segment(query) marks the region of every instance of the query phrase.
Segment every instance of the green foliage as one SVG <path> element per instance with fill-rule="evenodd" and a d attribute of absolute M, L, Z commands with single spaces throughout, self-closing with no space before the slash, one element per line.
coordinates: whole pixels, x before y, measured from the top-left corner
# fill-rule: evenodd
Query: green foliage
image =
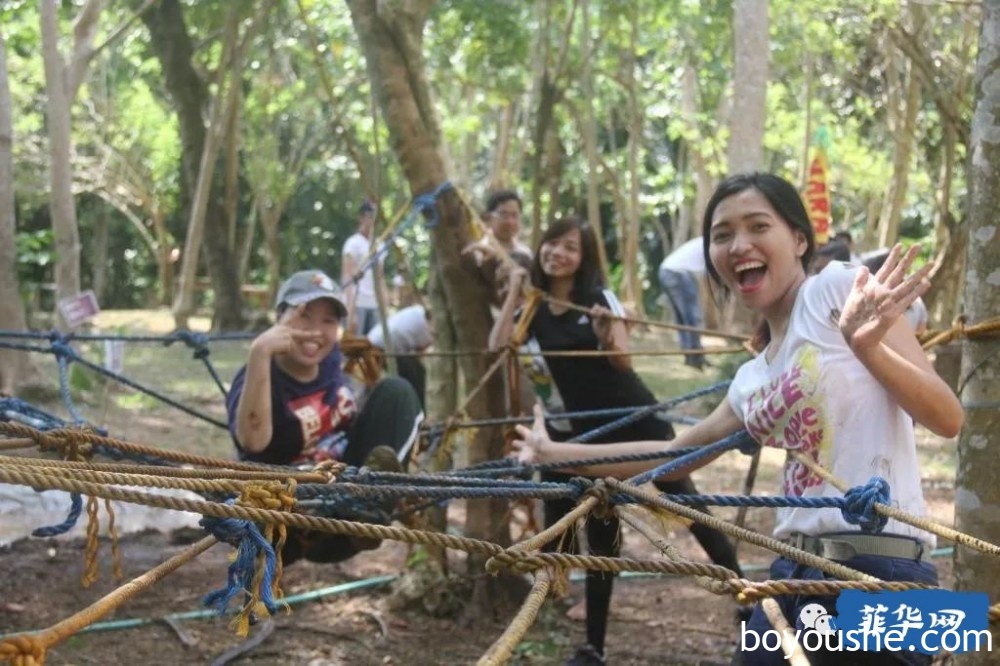
<path fill-rule="evenodd" d="M 680 233 L 677 222 L 693 213 L 696 151 L 712 178 L 724 174 L 729 115 L 740 110 L 731 94 L 733 36 L 731 0 L 628 1 L 590 0 L 592 95 L 584 97 L 581 15 L 570 0 L 540 2 L 441 0 L 432 10 L 423 35 L 424 60 L 454 178 L 476 204 L 484 199 L 491 177 L 528 195 L 538 182 L 543 217 L 584 211 L 587 179 L 581 121 L 586 106 L 592 107 L 598 126 L 601 214 L 616 287 L 622 281 L 617 228 L 623 223 L 622 198 L 628 198 L 628 80 L 634 77 L 636 102 L 641 112 L 639 199 L 644 223 L 668 215 L 667 236 Z M 194 63 L 214 94 L 227 16 L 238 11 L 244 27 L 256 20 L 239 80 L 242 93 L 238 141 L 236 248 L 249 233 L 255 234 L 246 281 L 262 283 L 270 278 L 260 228 L 251 229 L 251 211 L 284 202 L 279 224 L 281 272 L 314 265 L 339 275 L 340 247 L 354 229 L 357 203 L 374 193 L 387 215 L 411 199 L 375 98 L 349 12 L 340 0 L 304 0 L 305 22 L 296 2 L 207 3 L 184 0 L 182 7 L 195 52 Z M 810 137 L 821 127 L 828 135 L 834 225 L 862 235 L 870 210 L 883 202 L 894 170 L 889 58 L 911 68 L 908 57 L 893 51 L 892 30 L 907 26 L 912 7 L 891 0 L 830 2 L 770 0 L 770 85 L 765 140 L 766 166 L 798 182 Z M 95 256 L 95 232 L 105 220 L 110 229 L 107 307 L 146 304 L 157 291 L 156 247 L 180 245 L 185 237 L 192 184 L 182 182 L 180 134 L 160 67 L 150 50 L 141 20 L 95 57 L 73 109 L 75 187 L 85 256 Z M 37 2 L 0 1 L 0 21 L 7 41 L 13 106 L 19 273 L 28 284 L 51 282 L 51 247 L 46 245 L 48 172 L 44 78 Z M 971 69 L 980 10 L 964 3 L 926 4 L 927 24 L 917 44 L 935 69 L 925 85 L 901 231 L 906 238 L 928 238 L 939 215 L 937 189 L 945 155 L 947 120 L 938 101 L 943 99 L 963 123 L 971 113 Z M 542 62 L 557 96 L 552 127 L 560 154 L 557 172 L 535 172 L 531 162 Z M 652 224 L 644 224 L 638 262 L 647 309 L 656 309 L 655 268 L 663 254 Z M 429 234 L 420 226 L 400 242 L 419 283 L 426 283 L 430 261 Z M 956 148 L 951 215 L 961 220 L 967 156 L 961 141 Z M 101 17 L 98 44 L 142 3 L 108 3 Z M 504 113 L 512 113 L 506 169 L 494 175 Z M 66 36 L 80 3 L 62 3 L 59 20 Z M 685 109 L 685 72 L 693 72 L 693 108 Z M 165 221 L 166 237 L 154 237 L 153 218 Z M 330 98 L 316 60 L 332 85 Z M 215 178 L 225 178 L 223 157 Z"/>

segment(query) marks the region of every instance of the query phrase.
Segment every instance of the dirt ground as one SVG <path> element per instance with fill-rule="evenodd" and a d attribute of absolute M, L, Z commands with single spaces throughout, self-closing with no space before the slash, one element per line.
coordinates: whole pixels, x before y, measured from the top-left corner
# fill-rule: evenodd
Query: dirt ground
<path fill-rule="evenodd" d="M 257 646 L 227 663 L 324 665 L 331 664 L 458 664 L 475 662 L 503 631 L 511 616 L 471 622 L 465 617 L 435 618 L 417 610 L 396 608 L 392 583 L 296 604 L 290 613 L 275 617 L 271 633 Z M 211 663 L 243 641 L 230 630 L 228 618 L 210 617 L 168 622 L 163 616 L 202 609 L 201 597 L 224 584 L 231 547 L 217 545 L 149 590 L 142 593 L 103 620 L 145 619 L 149 621 L 131 628 L 107 629 L 74 635 L 49 653 L 48 664 L 156 663 L 165 665 Z M 685 578 L 637 577 L 620 580 L 615 587 L 607 645 L 608 664 L 728 664 L 738 636 L 734 601 L 708 593 Z M 25 539 L 0 549 L 0 634 L 46 628 L 87 606 L 118 586 L 111 574 L 109 542 L 101 539 L 101 577 L 89 590 L 80 587 L 84 543 L 78 539 Z M 82 410 L 97 415 L 116 437 L 169 447 L 227 456 L 226 433 L 128 393 L 91 388 L 81 399 Z M 299 562 L 285 570 L 282 587 L 288 596 L 388 574 L 402 574 L 413 553 L 403 544 L 386 542 L 379 548 L 336 566 Z M 547 602 L 512 664 L 560 664 L 584 639 L 583 623 L 567 619 L 565 610 L 582 594 L 582 582 L 571 583 L 568 599 Z M 935 519 L 952 522 L 954 442 L 919 433 L 929 511 Z M 148 570 L 203 536 L 191 529 L 164 534 L 152 529 L 122 538 L 121 549 L 126 580 Z M 223 415 L 223 403 L 203 374 L 195 381 L 165 373 L 164 368 L 180 362 L 159 349 L 126 365 L 159 387 L 168 375 L 177 394 L 215 416 Z M 748 459 L 731 452 L 694 476 L 703 492 L 740 492 Z M 768 450 L 762 458 L 756 493 L 772 492 L 777 488 L 782 455 Z M 751 578 L 763 580 L 769 553 L 744 544 L 739 552 Z M 641 558 L 655 558 L 658 551 L 641 536 L 627 529 L 623 537 L 623 555 Z M 690 533 L 680 528 L 669 539 L 693 560 L 706 560 Z M 747 525 L 767 534 L 773 521 L 770 509 L 750 510 Z M 239 348 L 219 355 L 224 378 L 230 377 L 243 352 Z M 656 373 L 676 373 L 689 381 L 701 380 L 681 365 L 656 362 Z M 461 530 L 464 503 L 454 502 L 448 511 L 451 528 Z M 951 559 L 947 556 L 936 560 L 945 586 L 951 584 Z M 462 571 L 465 561 L 457 552 L 449 559 L 453 570 Z M 736 510 L 718 509 L 717 515 L 733 518 Z M 196 362 L 187 361 L 191 375 L 198 373 Z M 656 392 L 664 397 L 689 389 Z M 260 624 L 251 631 L 251 638 L 263 631 Z"/>

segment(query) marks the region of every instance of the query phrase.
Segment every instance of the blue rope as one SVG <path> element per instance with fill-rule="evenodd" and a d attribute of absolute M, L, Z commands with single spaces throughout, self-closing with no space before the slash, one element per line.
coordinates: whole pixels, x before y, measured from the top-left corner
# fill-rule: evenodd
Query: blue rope
<path fill-rule="evenodd" d="M 693 451 L 629 479 L 629 482 L 635 485 L 641 485 L 676 470 L 684 469 L 703 459 L 734 449 L 738 449 L 743 453 L 748 455 L 753 453 L 759 446 L 745 430 L 740 430 L 713 444 L 703 447 L 698 447 L 696 451 Z"/>
<path fill-rule="evenodd" d="M 431 192 L 414 197 L 412 207 L 412 211 L 420 214 L 424 217 L 427 228 L 433 229 L 439 224 L 440 220 L 437 205 L 438 199 L 444 194 L 454 189 L 453 184 L 449 181 L 445 181 Z"/>
<path fill-rule="evenodd" d="M 442 194 L 454 188 L 450 181 L 445 181 L 429 194 L 419 195 L 413 199 L 410 210 L 401 222 L 384 240 L 376 249 L 374 253 L 366 259 L 358 269 L 342 287 L 346 288 L 358 283 L 366 272 L 388 252 L 396 238 L 398 237 L 412 225 L 420 215 L 424 216 L 428 228 L 433 228 L 438 224 L 437 201 Z"/>
<path fill-rule="evenodd" d="M 0 419 L 7 421 L 17 421 L 41 431 L 45 431 L 66 426 L 67 422 L 18 398 L 0 398 Z"/>
<path fill-rule="evenodd" d="M 232 518 L 218 518 L 206 516 L 201 519 L 200 524 L 204 529 L 217 538 L 237 548 L 236 557 L 227 570 L 227 586 L 209 593 L 202 599 L 205 605 L 213 608 L 221 615 L 225 613 L 232 600 L 240 593 L 251 589 L 254 578 L 257 558 L 262 552 L 265 559 L 264 573 L 260 586 L 260 600 L 272 615 L 279 609 L 272 596 L 272 585 L 276 568 L 276 555 L 273 547 L 264 537 L 257 525 L 251 521 Z M 234 504 L 233 500 L 229 500 L 227 504 Z"/>
<path fill-rule="evenodd" d="M 70 493 L 71 504 L 69 512 L 65 520 L 61 524 L 37 528 L 30 534 L 35 537 L 54 537 L 65 533 L 72 529 L 76 524 L 82 512 L 83 503 L 80 493 Z"/>
<path fill-rule="evenodd" d="M 728 387 L 730 382 L 724 381 L 657 404 L 642 408 L 633 413 L 587 432 L 574 439 L 578 442 L 586 443 L 617 429 L 630 425 L 658 411 L 666 410 L 688 401 L 717 392 Z"/>
<path fill-rule="evenodd" d="M 845 494 L 845 505 L 842 509 L 843 518 L 849 523 L 859 525 L 864 532 L 875 533 L 880 533 L 888 521 L 888 517 L 876 512 L 875 505 L 880 504 L 889 505 L 891 501 L 890 489 L 889 484 L 884 478 L 875 476 L 865 485 L 849 489 Z"/>
<path fill-rule="evenodd" d="M 181 330 L 171 334 L 163 344 L 169 346 L 178 341 L 182 341 L 190 348 L 194 350 L 193 358 L 202 361 L 211 376 L 222 393 L 223 397 L 228 397 L 228 392 L 220 377 L 209 359 L 210 351 L 208 347 L 209 337 L 203 333 Z"/>
<path fill-rule="evenodd" d="M 140 335 L 104 334 L 69 333 L 64 336 L 66 340 L 95 341 L 102 341 L 109 340 L 135 342 L 166 343 L 174 338 L 175 334 L 163 336 Z M 53 335 L 54 331 L 44 332 L 0 330 L 0 338 L 49 340 Z M 214 334 L 205 334 L 206 342 L 227 341 L 248 341 L 256 338 L 255 334 L 243 332 L 225 332 Z"/>
<path fill-rule="evenodd" d="M 61 397 L 71 416 L 76 424 L 82 424 L 87 422 L 77 409 L 72 398 L 68 368 L 70 362 L 78 359 L 74 349 L 67 343 L 65 337 L 60 335 L 50 338 L 50 344 L 57 361 Z"/>

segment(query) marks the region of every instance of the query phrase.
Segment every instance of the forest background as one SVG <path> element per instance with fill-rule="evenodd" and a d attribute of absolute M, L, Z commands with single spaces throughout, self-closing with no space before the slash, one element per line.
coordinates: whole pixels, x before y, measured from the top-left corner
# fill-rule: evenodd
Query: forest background
<path fill-rule="evenodd" d="M 338 277 L 341 245 L 354 230 L 356 209 L 365 198 L 377 202 L 380 226 L 419 195 L 450 179 L 476 207 L 491 189 L 511 186 L 525 196 L 525 237 L 532 245 L 547 222 L 566 213 L 582 214 L 601 232 L 610 282 L 641 314 L 659 315 L 655 268 L 665 253 L 699 231 L 701 210 L 715 183 L 728 172 L 771 170 L 803 186 L 816 147 L 826 150 L 834 230 L 850 230 L 861 251 L 913 240 L 939 265 L 927 300 L 934 326 L 947 326 L 961 313 L 978 322 L 1000 310 L 998 236 L 991 225 L 1000 189 L 999 100 L 1000 3 L 959 1 L 619 0 L 234 0 L 0 0 L 0 323 L 10 330 L 44 322 L 58 300 L 93 288 L 103 309 L 169 306 L 179 328 L 201 307 L 220 331 L 247 327 L 254 303 L 268 303 L 282 275 L 303 267 L 319 267 Z M 439 226 L 413 225 L 399 240 L 388 273 L 406 270 L 430 293 L 439 343 L 444 348 L 481 349 L 490 319 L 482 293 L 462 279 L 456 254 L 468 237 L 468 213 L 452 193 L 439 201 Z M 994 408 L 969 412 L 959 451 L 956 498 L 974 490 L 975 503 L 955 502 L 959 525 L 984 538 L 996 533 L 1000 492 L 989 474 L 1000 442 L 1000 420 Z M 965 343 L 961 351 L 966 404 L 991 405 L 999 399 L 994 347 Z M 979 558 L 960 562 L 958 584 L 1000 593 L 1000 577 Z M 472 387 L 486 371 L 486 358 L 447 362 L 437 378 L 461 374 Z M 0 389 L 11 390 L 25 373 L 22 354 L 0 353 Z M 470 447 L 469 463 L 500 455 L 500 435 L 482 432 Z M 472 418 L 495 413 L 502 389 L 495 382 L 467 407 Z M 483 537 L 495 529 L 497 506 L 468 520 Z M 452 395 L 434 399 L 438 417 L 455 408 L 458 382 L 451 382 Z"/>

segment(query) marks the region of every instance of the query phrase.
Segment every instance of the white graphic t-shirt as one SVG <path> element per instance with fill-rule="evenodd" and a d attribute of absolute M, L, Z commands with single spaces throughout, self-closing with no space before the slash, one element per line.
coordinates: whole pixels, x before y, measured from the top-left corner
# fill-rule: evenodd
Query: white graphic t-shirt
<path fill-rule="evenodd" d="M 852 487 L 865 485 L 875 475 L 889 481 L 892 504 L 918 516 L 925 513 L 911 417 L 897 404 L 850 350 L 839 329 L 838 320 L 858 269 L 833 261 L 818 275 L 807 279 L 796 299 L 786 335 L 770 364 L 764 353 L 740 367 L 727 396 L 735 412 L 742 417 L 748 431 L 761 445 L 802 451 Z M 859 527 L 845 522 L 839 509 L 778 508 L 774 537 L 785 538 L 797 533 L 815 536 L 830 532 L 859 531 Z M 784 466 L 783 491 L 786 496 L 839 497 L 843 494 L 789 455 Z M 911 536 L 934 546 L 934 536 L 890 518 L 883 532 Z"/>

